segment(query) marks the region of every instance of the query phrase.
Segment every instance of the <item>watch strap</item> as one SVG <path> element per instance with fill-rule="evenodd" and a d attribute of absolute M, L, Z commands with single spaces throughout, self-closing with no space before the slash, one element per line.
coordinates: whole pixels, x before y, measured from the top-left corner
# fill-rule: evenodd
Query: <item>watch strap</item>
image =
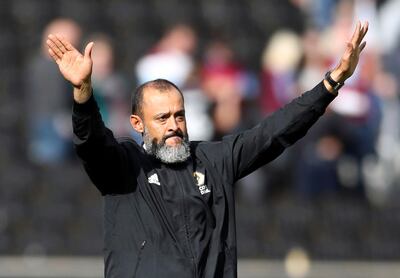
<path fill-rule="evenodd" d="M 332 79 L 331 75 L 331 71 L 328 71 L 325 75 L 325 80 L 327 80 L 327 81 L 335 91 L 338 91 L 342 86 L 343 88 L 344 83 L 338 82 Z"/>

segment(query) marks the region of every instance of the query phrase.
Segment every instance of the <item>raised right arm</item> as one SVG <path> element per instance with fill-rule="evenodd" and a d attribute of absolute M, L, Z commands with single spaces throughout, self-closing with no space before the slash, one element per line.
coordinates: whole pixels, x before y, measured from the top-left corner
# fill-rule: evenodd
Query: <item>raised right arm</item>
<path fill-rule="evenodd" d="M 61 36 L 57 35 L 49 35 L 47 42 L 49 49 L 49 53 L 59 67 L 60 71 L 64 78 L 72 84 L 73 88 L 73 97 L 74 101 L 72 118 L 74 135 L 73 139 L 76 151 L 79 157 L 83 162 L 86 171 L 93 182 L 102 194 L 125 193 L 134 189 L 128 187 L 133 187 L 132 181 L 127 181 L 126 171 L 129 164 L 126 151 L 115 139 L 112 132 L 104 125 L 96 102 L 92 94 L 91 77 L 93 61 L 92 62 L 91 54 L 93 47 L 93 42 L 88 43 L 86 47 L 83 55 Z"/>

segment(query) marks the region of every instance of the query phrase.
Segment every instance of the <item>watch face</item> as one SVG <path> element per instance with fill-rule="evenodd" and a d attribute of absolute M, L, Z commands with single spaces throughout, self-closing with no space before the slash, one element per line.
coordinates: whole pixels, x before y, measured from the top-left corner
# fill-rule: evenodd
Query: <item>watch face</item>
<path fill-rule="evenodd" d="M 333 85 L 331 84 L 334 90 L 337 91 L 342 87 L 343 87 L 344 83 L 335 82 L 337 83 Z"/>

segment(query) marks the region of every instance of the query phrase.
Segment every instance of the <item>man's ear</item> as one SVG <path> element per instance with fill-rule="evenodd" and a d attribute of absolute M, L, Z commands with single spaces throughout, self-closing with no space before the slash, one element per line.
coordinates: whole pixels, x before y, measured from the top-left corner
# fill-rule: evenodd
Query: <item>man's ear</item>
<path fill-rule="evenodd" d="M 144 125 L 142 119 L 137 115 L 133 115 L 133 113 L 130 117 L 130 121 L 131 125 L 137 132 L 142 133 L 144 132 Z"/>

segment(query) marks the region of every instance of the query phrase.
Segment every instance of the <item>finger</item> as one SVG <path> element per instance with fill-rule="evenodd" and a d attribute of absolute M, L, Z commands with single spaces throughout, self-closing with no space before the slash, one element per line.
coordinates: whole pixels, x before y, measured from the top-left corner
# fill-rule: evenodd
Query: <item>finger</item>
<path fill-rule="evenodd" d="M 48 46 L 52 48 L 52 49 L 57 55 L 61 57 L 63 55 L 63 51 L 60 48 L 58 44 L 56 44 L 56 40 L 57 40 L 55 36 L 51 34 L 48 36 L 48 40 L 46 41 Z"/>
<path fill-rule="evenodd" d="M 67 51 L 67 50 L 65 46 L 64 45 L 61 40 L 62 38 L 62 36 L 58 34 L 54 35 L 50 34 L 48 38 L 59 48 L 62 53 L 68 52 Z"/>
<path fill-rule="evenodd" d="M 56 34 L 56 38 L 57 38 L 56 42 L 57 44 L 63 52 L 64 53 L 68 51 L 67 47 L 66 46 L 63 41 L 67 42 L 66 41 L 66 40 L 64 36 L 59 34 Z"/>
<path fill-rule="evenodd" d="M 356 45 L 359 37 L 360 35 L 361 28 L 361 24 L 360 21 L 357 21 L 356 27 L 352 37 L 351 39 L 351 43 L 354 45 Z"/>
<path fill-rule="evenodd" d="M 62 58 L 63 54 L 56 44 L 52 41 L 49 38 L 46 42 L 48 47 L 50 48 L 48 49 L 51 49 L 54 54 L 60 59 Z"/>
<path fill-rule="evenodd" d="M 56 63 L 59 64 L 61 60 L 60 59 L 54 52 L 53 50 L 49 48 L 48 51 L 49 55 L 53 58 Z"/>
<path fill-rule="evenodd" d="M 62 36 L 60 39 L 61 42 L 64 46 L 66 50 L 75 50 L 74 46 Z"/>
<path fill-rule="evenodd" d="M 360 37 L 358 41 L 358 44 L 360 44 L 364 38 L 369 28 L 369 24 L 367 20 L 366 23 L 363 25 Z"/>
<path fill-rule="evenodd" d="M 85 60 L 86 58 L 91 59 L 92 50 L 94 45 L 94 42 L 91 42 L 87 44 L 85 48 L 84 55 Z"/>
<path fill-rule="evenodd" d="M 365 40 L 360 46 L 359 49 L 359 53 L 361 53 L 364 48 L 365 48 L 366 44 Z"/>

